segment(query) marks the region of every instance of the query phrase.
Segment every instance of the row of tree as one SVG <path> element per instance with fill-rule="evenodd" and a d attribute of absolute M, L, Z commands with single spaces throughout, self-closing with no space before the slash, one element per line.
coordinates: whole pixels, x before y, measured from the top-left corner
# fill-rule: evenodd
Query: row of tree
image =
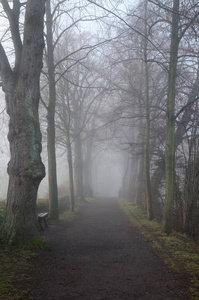
<path fill-rule="evenodd" d="M 92 195 L 92 161 L 102 144 L 119 152 L 123 161 L 123 179 L 119 195 L 147 208 L 148 219 L 157 218 L 163 222 L 163 230 L 168 234 L 174 229 L 182 230 L 191 235 L 197 234 L 198 218 L 198 104 L 199 80 L 197 35 L 199 22 L 198 1 L 183 0 L 164 1 L 152 0 L 138 1 L 136 8 L 120 1 L 78 1 L 71 4 L 66 1 L 42 1 L 28 0 L 26 4 L 19 0 L 13 1 L 2 0 L 1 17 L 6 19 L 6 28 L 2 35 L 0 47 L 0 72 L 3 90 L 5 94 L 7 110 L 10 118 L 9 126 L 10 160 L 8 168 L 9 182 L 6 213 L 2 235 L 10 242 L 30 240 L 37 235 L 36 204 L 37 191 L 45 172 L 40 156 L 41 150 L 41 135 L 39 124 L 40 117 L 44 146 L 47 141 L 50 218 L 59 219 L 56 157 L 58 152 L 67 157 L 71 210 L 74 210 L 75 199 Z M 86 31 L 90 23 L 94 30 Z M 9 52 L 11 42 L 14 53 Z"/>
<path fill-rule="evenodd" d="M 1 83 L 6 99 L 7 112 L 10 118 L 9 125 L 10 161 L 8 167 L 9 181 L 6 210 L 2 233 L 2 238 L 11 243 L 23 242 L 33 239 L 37 236 L 37 226 L 36 199 L 39 185 L 45 174 L 45 169 L 40 156 L 42 147 L 41 138 L 47 142 L 48 162 L 49 200 L 49 211 L 51 219 L 57 220 L 59 217 L 56 160 L 56 149 L 60 149 L 67 154 L 71 210 L 74 210 L 75 197 L 84 200 L 84 195 L 92 196 L 91 181 L 91 155 L 94 139 L 94 135 L 96 124 L 95 117 L 100 106 L 105 88 L 103 75 L 99 73 L 101 61 L 99 55 L 91 55 L 101 44 L 106 43 L 104 39 L 100 41 L 86 33 L 79 34 L 78 22 L 92 21 L 92 11 L 86 12 L 89 4 L 85 1 L 73 3 L 68 6 L 68 1 L 44 1 L 40 3 L 30 0 L 26 3 L 18 0 L 12 1 L 1 1 L 2 8 L 0 17 L 5 20 L 0 46 L 1 52 L 0 67 Z M 41 135 L 39 123 L 39 118 L 43 121 Z M 83 178 L 83 163 L 86 171 Z M 14 51 L 9 51 L 12 47 Z M 83 158 L 83 149 L 85 158 Z"/>
<path fill-rule="evenodd" d="M 142 1 L 130 14 L 130 20 L 128 24 L 131 40 L 124 43 L 126 47 L 128 64 L 123 66 L 123 70 L 127 72 L 129 79 L 128 92 L 132 91 L 131 96 L 132 109 L 131 116 L 121 109 L 124 118 L 132 118 L 132 131 L 128 137 L 132 163 L 130 169 L 125 172 L 125 185 L 122 190 L 123 195 L 131 199 L 133 194 L 135 202 L 146 206 L 149 220 L 155 217 L 163 221 L 163 231 L 169 234 L 174 228 L 195 236 L 197 232 L 199 215 L 198 208 L 198 141 L 198 94 L 199 88 L 198 83 L 198 48 L 197 39 L 199 16 L 197 1 L 184 1 L 174 0 L 171 7 L 170 1 Z M 132 74 L 132 69 L 136 70 L 136 74 Z M 136 182 L 132 187 L 132 181 Z M 127 110 L 130 103 L 128 101 Z"/>

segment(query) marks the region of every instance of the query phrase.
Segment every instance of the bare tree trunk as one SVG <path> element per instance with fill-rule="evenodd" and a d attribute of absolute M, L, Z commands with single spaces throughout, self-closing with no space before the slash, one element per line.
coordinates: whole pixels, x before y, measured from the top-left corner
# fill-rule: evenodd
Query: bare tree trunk
<path fill-rule="evenodd" d="M 138 205 L 142 206 L 144 205 L 146 209 L 146 185 L 145 166 L 144 151 L 143 146 L 145 143 L 145 127 L 142 120 L 140 118 L 139 123 L 139 131 L 137 135 L 137 144 L 141 146 L 139 146 L 140 148 L 139 153 L 136 154 L 137 164 L 137 175 L 135 189 L 135 203 Z"/>
<path fill-rule="evenodd" d="M 73 157 L 71 141 L 71 134 L 72 122 L 71 117 L 72 115 L 69 92 L 69 86 L 68 75 L 66 72 L 66 80 L 62 81 L 61 82 L 60 90 L 61 92 L 61 108 L 59 113 L 57 110 L 57 113 L 62 122 L 62 126 L 64 131 L 64 133 L 66 140 L 66 149 L 67 153 L 68 169 L 69 183 L 70 203 L 70 208 L 73 213 L 75 206 L 74 180 L 74 176 Z M 68 61 L 66 61 L 67 67 L 68 70 Z"/>
<path fill-rule="evenodd" d="M 149 220 L 152 220 L 153 218 L 152 201 L 151 190 L 150 169 L 150 117 L 149 88 L 148 64 L 147 59 L 148 61 L 147 54 L 147 35 L 148 37 L 147 28 L 147 6 L 148 0 L 146 0 L 145 3 L 145 25 L 144 23 L 145 28 L 144 49 L 144 58 L 145 78 L 145 99 L 146 119 L 146 125 L 145 146 L 145 174 L 146 178 L 147 204 L 147 216 Z"/>
<path fill-rule="evenodd" d="M 91 132 L 91 137 L 88 139 L 86 147 L 86 152 L 84 162 L 84 191 L 85 197 L 91 197 L 93 196 L 92 185 L 91 178 L 92 160 L 92 153 L 93 137 Z"/>
<path fill-rule="evenodd" d="M 146 203 L 145 198 L 146 200 L 146 187 L 144 167 L 144 158 L 142 157 L 140 157 L 138 165 L 139 170 L 138 171 L 138 175 L 136 181 L 135 197 L 136 201 L 135 199 L 137 205 L 142 206 Z M 145 206 L 146 208 L 146 205 Z"/>
<path fill-rule="evenodd" d="M 175 150 L 179 146 L 182 141 L 182 139 L 185 134 L 187 130 L 187 126 L 191 119 L 191 115 L 192 116 L 194 112 L 193 107 L 194 102 L 198 99 L 199 93 L 199 65 L 198 63 L 197 75 L 195 81 L 193 85 L 188 99 L 187 104 L 183 110 L 184 111 L 182 116 L 180 122 L 178 122 L 178 126 L 175 133 Z"/>
<path fill-rule="evenodd" d="M 174 142 L 175 124 L 175 92 L 176 80 L 177 64 L 178 54 L 179 40 L 178 33 L 179 11 L 179 0 L 173 0 L 172 26 L 171 41 L 170 52 L 170 56 L 169 75 L 168 82 L 167 105 L 167 114 L 166 137 L 166 152 L 165 156 L 166 184 L 166 190 L 164 212 L 163 227 L 163 231 L 168 234 L 170 234 L 172 230 L 173 226 L 173 220 L 174 198 L 174 187 L 175 177 L 174 179 L 175 171 L 175 146 Z"/>
<path fill-rule="evenodd" d="M 75 187 L 75 192 L 76 198 L 79 198 L 84 201 L 84 196 L 83 177 L 83 167 L 82 148 L 82 144 L 81 137 L 78 135 L 77 135 L 74 141 L 74 152 L 75 156 L 74 159 L 74 169 Z"/>
<path fill-rule="evenodd" d="M 67 134 L 67 156 L 69 172 L 69 182 L 70 200 L 70 208 L 73 213 L 74 211 L 75 203 L 74 186 L 73 169 L 72 148 L 71 150 L 70 134 L 69 129 L 68 127 Z"/>
<path fill-rule="evenodd" d="M 194 110 L 193 110 L 192 106 L 194 102 L 197 98 L 199 93 L 199 65 L 198 67 L 197 76 L 195 81 L 192 87 L 186 106 L 185 106 L 183 114 L 180 121 L 179 120 L 178 125 L 175 134 L 175 151 L 182 141 L 184 135 L 185 135 L 187 128 L 187 126 L 190 121 Z M 157 207 L 157 205 L 159 201 L 159 194 L 160 196 L 159 188 L 163 179 L 165 175 L 165 166 L 160 167 L 160 165 L 155 171 L 151 179 L 151 183 L 152 195 L 153 202 Z M 164 165 L 164 161 L 163 164 Z"/>
<path fill-rule="evenodd" d="M 81 106 L 79 102 L 76 100 L 74 100 L 72 104 L 73 105 L 74 115 L 74 172 L 75 190 L 75 194 L 76 198 L 78 198 L 83 201 L 85 200 L 84 197 L 83 175 L 83 164 L 82 145 L 81 134 L 82 130 L 81 125 L 80 127 L 82 116 Z"/>
<path fill-rule="evenodd" d="M 49 196 L 49 210 L 50 218 L 54 220 L 59 220 L 58 201 L 57 179 L 56 162 L 55 137 L 55 111 L 56 99 L 55 76 L 54 58 L 53 49 L 52 25 L 52 18 L 50 0 L 47 0 L 46 5 L 47 30 L 47 65 L 48 69 L 49 91 L 49 100 L 47 120 L 48 122 L 47 134 L 48 154 L 48 174 Z"/>
<path fill-rule="evenodd" d="M 37 230 L 36 203 L 37 192 L 40 182 L 45 175 L 45 169 L 40 157 L 41 149 L 41 134 L 39 125 L 38 108 L 40 93 L 39 82 L 42 65 L 42 57 L 44 44 L 43 35 L 43 30 L 45 3 L 45 0 L 28 0 L 26 6 L 26 11 L 24 27 L 24 38 L 22 46 L 18 29 L 14 23 L 14 29 L 11 24 L 12 31 L 15 38 L 14 42 L 16 54 L 16 60 L 14 72 L 12 71 L 3 48 L 0 43 L 0 73 L 3 83 L 3 88 L 6 97 L 7 111 L 10 117 L 8 138 L 10 145 L 10 161 L 8 165 L 9 182 L 5 218 L 3 228 L 3 235 L 7 242 L 12 243 L 23 243 L 28 242 L 36 238 Z M 20 5 L 18 1 L 14 1 L 12 13 L 8 8 L 7 13 L 14 17 L 15 21 L 19 20 Z"/>
<path fill-rule="evenodd" d="M 198 183 L 199 165 L 199 150 L 198 146 L 199 146 L 197 133 L 198 127 L 198 116 L 197 118 L 198 110 L 198 103 L 196 103 L 194 111 L 195 111 L 195 115 L 193 120 L 191 137 L 188 143 L 189 147 L 189 155 L 186 168 L 184 188 L 184 224 L 184 228 L 185 233 L 193 237 L 196 235 L 197 227 L 199 223 L 198 219 L 199 215 L 198 206 L 198 201 L 199 187 Z"/>

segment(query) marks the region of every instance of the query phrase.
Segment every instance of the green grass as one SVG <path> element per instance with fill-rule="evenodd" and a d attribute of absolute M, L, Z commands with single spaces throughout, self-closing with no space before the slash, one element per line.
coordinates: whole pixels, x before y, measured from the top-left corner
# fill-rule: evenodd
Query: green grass
<path fill-rule="evenodd" d="M 143 236 L 150 242 L 152 246 L 156 251 L 164 260 L 167 265 L 174 270 L 180 273 L 187 273 L 190 279 L 191 283 L 189 292 L 191 296 L 191 299 L 199 299 L 199 242 L 194 241 L 186 235 L 181 233 L 175 232 L 168 236 L 162 232 L 162 224 L 157 222 L 156 220 L 151 221 L 147 220 L 146 214 L 141 208 L 130 203 L 123 199 L 119 199 L 120 206 L 129 218 L 132 223 L 136 226 Z"/>
<path fill-rule="evenodd" d="M 1 273 L 0 280 L 0 300 L 15 300 L 24 298 L 28 292 L 27 286 L 31 282 L 32 278 L 28 274 L 28 261 L 36 255 L 32 250 L 25 248 L 19 248 L 8 246 L 0 245 L 0 275 Z"/>
<path fill-rule="evenodd" d="M 27 246 L 25 247 L 9 246 L 1 244 L 0 247 L 0 300 L 10 300 L 25 299 L 28 292 L 27 286 L 29 285 L 32 279 L 29 275 L 29 260 L 36 256 L 36 248 L 43 248 L 45 244 L 39 235 L 38 238 L 35 242 L 35 248 L 29 247 Z M 5 208 L 5 201 L 0 201 L 0 226 L 2 225 Z"/>
<path fill-rule="evenodd" d="M 36 256 L 37 250 L 38 248 L 42 249 L 46 249 L 45 243 L 39 233 L 34 245 L 31 244 L 31 247 L 26 246 L 16 246 L 0 245 L 0 300 L 9 300 L 26 299 L 26 295 L 28 294 L 28 287 L 31 283 L 32 279 L 29 274 L 29 260 Z M 0 201 L 0 226 L 2 225 L 5 208 L 5 201 Z M 39 204 L 41 209 L 46 205 L 46 200 Z"/>

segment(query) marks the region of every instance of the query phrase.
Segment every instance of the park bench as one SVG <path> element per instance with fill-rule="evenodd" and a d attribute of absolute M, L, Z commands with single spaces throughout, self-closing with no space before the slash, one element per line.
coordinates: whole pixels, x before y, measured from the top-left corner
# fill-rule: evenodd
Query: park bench
<path fill-rule="evenodd" d="M 40 227 L 41 230 L 45 230 L 44 229 L 42 225 L 42 221 L 44 223 L 45 227 L 48 227 L 46 220 L 46 219 L 48 216 L 48 212 L 42 212 L 44 213 L 39 213 L 38 216 L 38 223 Z"/>

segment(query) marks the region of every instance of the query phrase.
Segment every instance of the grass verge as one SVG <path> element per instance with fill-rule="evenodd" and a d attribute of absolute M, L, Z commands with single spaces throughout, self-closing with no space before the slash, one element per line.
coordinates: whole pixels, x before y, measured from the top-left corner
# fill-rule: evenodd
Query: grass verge
<path fill-rule="evenodd" d="M 35 254 L 32 250 L 25 248 L 20 248 L 8 246 L 0 245 L 0 275 L 1 273 L 0 282 L 0 300 L 10 300 L 25 299 L 28 292 L 27 287 L 31 280 L 31 278 L 28 274 L 28 263 L 29 259 L 33 258 Z"/>
<path fill-rule="evenodd" d="M 123 199 L 119 199 L 119 203 L 121 208 L 140 232 L 151 244 L 158 254 L 163 258 L 165 263 L 172 269 L 180 273 L 185 274 L 190 278 L 191 285 L 189 291 L 190 299 L 199 299 L 199 243 L 195 241 L 186 235 L 181 233 L 175 232 L 168 236 L 162 232 L 162 225 L 155 220 L 151 221 L 147 220 L 147 217 L 145 213 L 140 207 L 136 206 L 129 202 Z"/>

